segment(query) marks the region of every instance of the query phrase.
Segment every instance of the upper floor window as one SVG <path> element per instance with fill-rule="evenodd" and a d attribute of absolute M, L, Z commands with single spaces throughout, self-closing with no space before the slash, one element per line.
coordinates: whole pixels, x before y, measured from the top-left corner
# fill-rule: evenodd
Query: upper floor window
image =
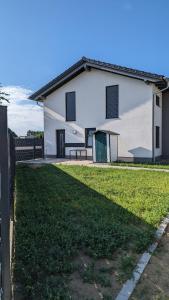
<path fill-rule="evenodd" d="M 160 98 L 157 94 L 156 96 L 156 105 L 159 106 L 160 106 Z"/>
<path fill-rule="evenodd" d="M 76 101 L 75 92 L 70 92 L 66 93 L 66 121 L 76 121 Z"/>
<path fill-rule="evenodd" d="M 106 89 L 106 119 L 117 118 L 119 117 L 119 86 L 117 85 L 113 85 L 115 86 L 107 86 Z"/>
<path fill-rule="evenodd" d="M 93 134 L 96 130 L 96 128 L 86 128 L 85 131 L 85 138 L 86 148 L 91 148 L 93 145 Z"/>
<path fill-rule="evenodd" d="M 156 126 L 156 148 L 160 148 L 160 127 L 158 126 Z"/>

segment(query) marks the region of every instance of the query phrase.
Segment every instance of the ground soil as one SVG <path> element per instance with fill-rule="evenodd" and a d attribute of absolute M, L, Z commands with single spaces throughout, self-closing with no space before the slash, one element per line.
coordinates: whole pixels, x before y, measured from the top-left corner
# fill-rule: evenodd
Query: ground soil
<path fill-rule="evenodd" d="M 80 300 L 92 299 L 96 300 L 105 299 L 114 299 L 118 293 L 122 285 L 118 277 L 117 269 L 117 265 L 118 259 L 116 256 L 114 260 L 105 259 L 101 259 L 94 261 L 93 259 L 81 252 L 77 258 L 75 264 L 78 265 L 77 271 L 72 274 L 70 278 L 69 288 L 71 291 L 71 296 L 73 300 L 77 300 L 82 299 Z M 110 286 L 104 286 L 104 282 L 103 284 L 97 283 L 97 279 L 91 282 L 90 281 L 91 273 L 86 281 L 85 281 L 82 275 L 86 268 L 93 263 L 94 265 L 94 272 L 96 277 L 99 274 L 101 274 L 103 280 L 107 280 L 110 282 Z M 103 273 L 99 270 L 105 270 Z"/>
<path fill-rule="evenodd" d="M 140 281 L 137 286 L 131 298 L 131 300 L 169 300 L 169 225 L 168 227 L 165 234 L 162 238 L 158 247 L 151 259 L 142 276 Z"/>

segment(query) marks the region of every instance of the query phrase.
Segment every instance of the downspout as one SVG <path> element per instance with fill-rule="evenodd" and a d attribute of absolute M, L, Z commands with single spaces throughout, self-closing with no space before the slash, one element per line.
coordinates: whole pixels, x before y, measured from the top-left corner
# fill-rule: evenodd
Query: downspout
<path fill-rule="evenodd" d="M 109 134 L 109 153 L 110 163 L 111 161 L 111 143 L 110 142 L 111 136 Z"/>
<path fill-rule="evenodd" d="M 155 124 L 154 120 L 155 108 L 155 94 L 153 94 L 152 110 L 152 162 L 155 163 L 155 147 L 154 130 Z"/>
<path fill-rule="evenodd" d="M 164 76 L 164 81 L 166 82 L 167 86 L 161 90 L 157 92 L 154 92 L 153 95 L 153 101 L 152 116 L 152 157 L 153 155 L 152 160 L 154 164 L 156 160 L 155 157 L 155 144 L 154 133 L 155 123 L 154 121 L 155 117 L 154 119 L 155 109 L 155 95 L 156 95 L 160 94 L 169 89 L 169 80 L 167 80 Z"/>

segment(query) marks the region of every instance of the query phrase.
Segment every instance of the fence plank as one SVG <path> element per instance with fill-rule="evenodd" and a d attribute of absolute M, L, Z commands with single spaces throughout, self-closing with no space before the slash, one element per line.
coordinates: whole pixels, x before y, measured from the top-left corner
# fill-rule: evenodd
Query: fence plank
<path fill-rule="evenodd" d="M 26 137 L 24 138 L 15 138 L 15 143 L 16 157 L 16 161 L 21 161 L 33 159 L 39 158 L 43 158 L 44 156 L 44 142 L 43 138 L 32 138 Z"/>
<path fill-rule="evenodd" d="M 1 255 L 2 267 L 1 271 L 2 285 L 2 291 L 3 289 L 2 298 L 4 300 L 9 300 L 11 297 L 11 291 L 10 268 L 10 241 L 9 234 L 10 216 L 9 181 L 9 168 L 8 139 L 7 116 L 7 107 L 3 106 L 0 106 L 0 161 L 1 183 L 1 199 L 0 203 L 1 213 Z"/>

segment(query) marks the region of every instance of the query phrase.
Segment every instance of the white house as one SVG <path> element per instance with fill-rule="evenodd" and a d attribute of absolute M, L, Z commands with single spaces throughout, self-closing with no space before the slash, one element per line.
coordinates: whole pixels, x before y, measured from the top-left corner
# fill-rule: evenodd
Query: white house
<path fill-rule="evenodd" d="M 44 105 L 44 127 L 45 155 L 48 157 L 68 157 L 73 154 L 84 156 L 95 161 L 112 161 L 116 160 L 131 161 L 154 161 L 164 156 L 169 158 L 169 96 L 168 79 L 161 75 L 154 74 L 98 61 L 83 57 L 83 58 L 60 75 L 29 97 L 37 101 L 43 101 Z"/>

